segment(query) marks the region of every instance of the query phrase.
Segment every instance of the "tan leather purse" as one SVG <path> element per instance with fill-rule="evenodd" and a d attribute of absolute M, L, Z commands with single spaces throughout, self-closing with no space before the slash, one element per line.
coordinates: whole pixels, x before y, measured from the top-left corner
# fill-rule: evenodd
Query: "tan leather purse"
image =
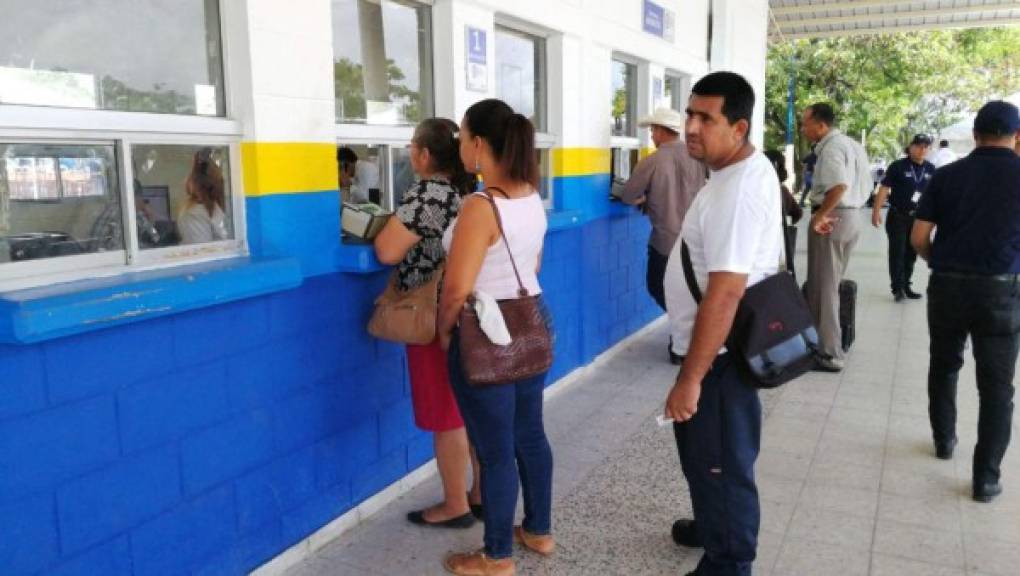
<path fill-rule="evenodd" d="M 439 266 L 429 281 L 422 285 L 407 291 L 400 290 L 397 285 L 397 270 L 393 272 L 385 290 L 376 300 L 373 314 L 368 324 L 368 332 L 375 337 L 386 340 L 411 344 L 425 345 L 435 341 L 438 304 L 438 288 L 442 277 L 443 267 Z"/>
<path fill-rule="evenodd" d="M 466 381 L 473 386 L 486 386 L 510 383 L 542 374 L 550 369 L 552 362 L 552 339 L 544 317 L 538 295 L 531 296 L 523 284 L 505 236 L 498 208 L 490 193 L 486 190 L 484 194 L 492 206 L 519 285 L 519 298 L 498 301 L 499 307 L 512 340 L 508 346 L 495 345 L 482 330 L 473 303 L 469 301 L 461 310 L 459 317 L 458 341 L 462 371 Z"/>

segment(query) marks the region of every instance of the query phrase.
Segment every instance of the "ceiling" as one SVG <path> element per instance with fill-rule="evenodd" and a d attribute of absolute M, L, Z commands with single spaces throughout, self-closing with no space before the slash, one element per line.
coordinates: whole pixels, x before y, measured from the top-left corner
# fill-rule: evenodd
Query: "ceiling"
<path fill-rule="evenodd" d="M 771 40 L 796 39 L 891 33 L 934 29 L 1020 26 L 1020 0 L 769 0 L 771 12 L 769 32 Z"/>

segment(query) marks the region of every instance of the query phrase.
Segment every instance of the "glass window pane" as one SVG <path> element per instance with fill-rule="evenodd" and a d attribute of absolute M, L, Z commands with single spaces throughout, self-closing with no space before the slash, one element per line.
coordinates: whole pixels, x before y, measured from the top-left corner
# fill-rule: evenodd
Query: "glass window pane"
<path fill-rule="evenodd" d="M 616 136 L 636 136 L 634 112 L 634 104 L 636 96 L 636 66 L 613 59 L 611 63 L 611 79 L 612 83 L 611 106 L 611 135 Z"/>
<path fill-rule="evenodd" d="M 540 179 L 539 184 L 539 192 L 542 199 L 547 200 L 550 198 L 552 190 L 552 182 L 550 174 L 550 163 L 551 165 L 550 152 L 548 149 L 536 149 L 536 158 L 538 163 Z"/>
<path fill-rule="evenodd" d="M 390 0 L 332 0 L 332 9 L 335 89 L 337 122 L 362 123 L 398 125 L 414 124 L 432 114 L 431 27 L 429 7 Z"/>
<path fill-rule="evenodd" d="M 665 99 L 668 106 L 674 110 L 683 112 L 686 108 L 689 95 L 687 76 L 667 75 L 665 85 Z"/>
<path fill-rule="evenodd" d="M 29 260 L 124 249 L 123 224 L 118 187 L 116 156 L 114 145 L 0 144 L 0 262 Z"/>
<path fill-rule="evenodd" d="M 544 131 L 544 90 L 542 73 L 544 62 L 544 41 L 539 38 L 497 26 L 495 36 L 497 97 L 507 103 L 517 112 L 529 117 L 539 131 Z"/>
<path fill-rule="evenodd" d="M 394 186 L 391 204 L 384 206 L 390 210 L 394 210 L 398 206 L 406 191 L 412 187 L 416 181 L 416 176 L 411 165 L 410 154 L 410 150 L 403 147 L 394 147 L 391 149 L 393 177 L 393 184 Z"/>
<path fill-rule="evenodd" d="M 143 249 L 228 240 L 234 237 L 228 148 L 182 145 L 135 145 L 131 147 L 134 178 L 133 187 L 139 247 Z"/>
<path fill-rule="evenodd" d="M 4 9 L 0 22 L 0 103 L 176 114 L 225 115 L 218 0 L 46 0 L 21 8 Z"/>
<path fill-rule="evenodd" d="M 385 175 L 382 169 L 383 150 L 381 146 L 369 145 L 341 145 L 338 154 L 339 162 L 341 199 L 345 202 L 362 203 L 371 202 L 382 206 L 382 192 L 385 180 Z"/>

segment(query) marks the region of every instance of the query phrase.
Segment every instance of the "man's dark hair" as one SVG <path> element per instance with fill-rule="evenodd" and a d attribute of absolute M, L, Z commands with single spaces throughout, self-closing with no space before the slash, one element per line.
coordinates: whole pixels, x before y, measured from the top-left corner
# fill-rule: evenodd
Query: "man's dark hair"
<path fill-rule="evenodd" d="M 722 113 L 731 125 L 741 120 L 746 120 L 749 125 L 747 138 L 750 134 L 750 127 L 755 101 L 754 91 L 750 84 L 740 75 L 736 73 L 723 71 L 711 73 L 701 78 L 692 88 L 692 94 L 700 96 L 719 96 L 723 97 Z"/>
<path fill-rule="evenodd" d="M 827 103 L 821 102 L 810 105 L 807 109 L 811 111 L 811 118 L 828 126 L 834 126 L 836 117 L 833 107 Z"/>
<path fill-rule="evenodd" d="M 352 149 L 346 146 L 338 147 L 337 154 L 337 162 L 345 164 L 355 164 L 358 160 L 358 156 Z"/>
<path fill-rule="evenodd" d="M 942 148 L 947 148 L 949 147 L 949 143 L 948 140 L 945 139 L 941 139 L 939 145 Z"/>

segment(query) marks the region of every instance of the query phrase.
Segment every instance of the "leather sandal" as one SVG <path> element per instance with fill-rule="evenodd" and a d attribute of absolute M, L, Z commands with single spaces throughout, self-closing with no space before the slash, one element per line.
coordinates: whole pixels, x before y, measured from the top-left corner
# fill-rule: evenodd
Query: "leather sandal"
<path fill-rule="evenodd" d="M 515 576 L 515 564 L 512 558 L 494 559 L 488 558 L 482 549 L 473 553 L 449 553 L 444 560 L 444 566 L 447 571 L 458 576 Z"/>
<path fill-rule="evenodd" d="M 555 541 L 552 535 L 537 535 L 529 533 L 520 526 L 514 526 L 514 542 L 521 544 L 530 550 L 543 556 L 551 556 L 555 550 Z"/>

